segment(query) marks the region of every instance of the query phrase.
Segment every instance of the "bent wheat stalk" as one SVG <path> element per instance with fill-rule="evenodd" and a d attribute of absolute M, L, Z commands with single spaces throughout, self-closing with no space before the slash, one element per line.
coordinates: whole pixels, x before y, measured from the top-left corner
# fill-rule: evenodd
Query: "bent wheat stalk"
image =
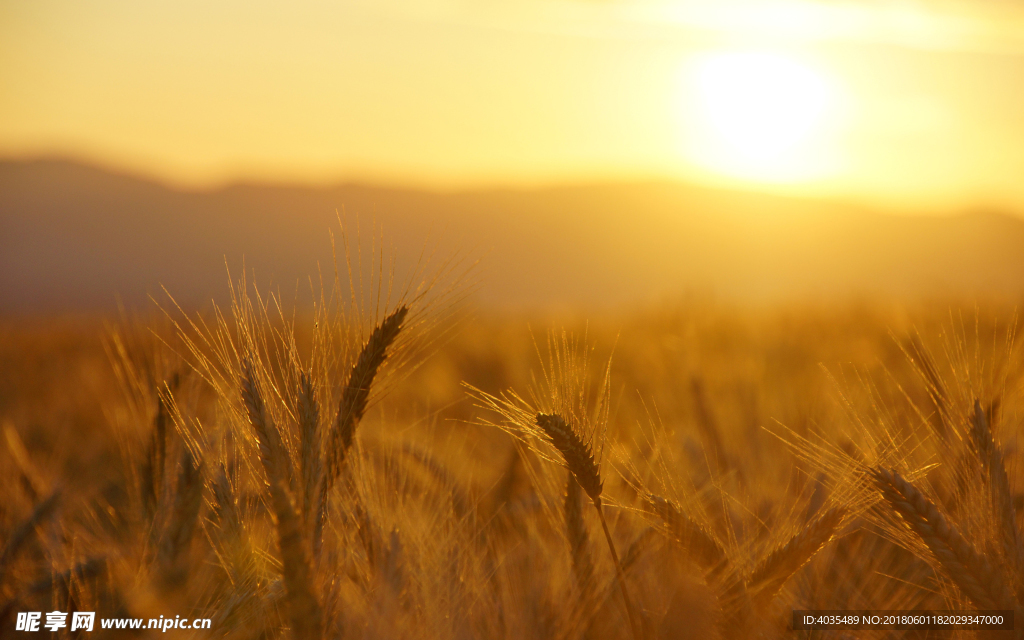
<path fill-rule="evenodd" d="M 628 593 L 621 564 L 603 512 L 601 497 L 603 484 L 596 460 L 591 449 L 567 423 L 562 417 L 556 414 L 537 413 L 536 422 L 562 456 L 568 469 L 591 499 L 597 511 L 616 570 L 618 581 L 634 639 L 638 640 L 642 639 L 642 631 L 638 624 L 638 618 Z"/>

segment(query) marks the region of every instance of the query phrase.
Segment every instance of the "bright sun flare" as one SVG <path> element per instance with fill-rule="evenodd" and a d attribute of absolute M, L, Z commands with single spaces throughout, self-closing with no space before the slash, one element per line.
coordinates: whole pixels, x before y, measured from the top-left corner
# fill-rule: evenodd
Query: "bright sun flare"
<path fill-rule="evenodd" d="M 771 182 L 799 181 L 827 173 L 822 143 L 836 114 L 837 96 L 833 83 L 822 73 L 794 58 L 779 53 L 735 51 L 707 53 L 695 57 L 687 70 L 685 93 L 686 144 L 691 158 L 707 168 L 732 176 Z"/>

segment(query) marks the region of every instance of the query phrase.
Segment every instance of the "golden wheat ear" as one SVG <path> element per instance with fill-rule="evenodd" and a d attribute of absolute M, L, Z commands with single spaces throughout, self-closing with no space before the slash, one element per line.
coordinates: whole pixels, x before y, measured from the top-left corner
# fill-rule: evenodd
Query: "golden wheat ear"
<path fill-rule="evenodd" d="M 561 454 L 567 467 L 581 487 L 596 504 L 600 504 L 600 497 L 603 487 L 597 462 L 592 450 L 566 422 L 561 416 L 538 413 L 536 417 L 537 424 L 555 447 Z"/>
<path fill-rule="evenodd" d="M 171 419 L 167 404 L 180 383 L 180 376 L 176 373 L 158 389 L 156 395 L 157 406 L 152 425 L 152 430 L 140 473 L 143 511 L 147 518 L 151 519 L 155 516 L 163 490 L 164 475 L 167 450 L 167 427 Z"/>
<path fill-rule="evenodd" d="M 989 411 L 985 411 L 979 401 L 975 399 L 971 433 L 983 472 L 987 476 L 988 488 L 1001 545 L 1005 558 L 1012 566 L 1017 574 L 1021 572 L 1024 555 L 1024 548 L 1016 523 L 1016 512 L 1002 450 L 996 442 L 990 415 L 996 415 L 995 401 Z"/>
<path fill-rule="evenodd" d="M 403 304 L 385 317 L 374 329 L 361 350 L 357 360 L 351 370 L 341 398 L 335 420 L 326 438 L 325 467 L 317 485 L 319 494 L 316 506 L 314 534 L 314 551 L 318 555 L 321 547 L 324 527 L 326 523 L 330 491 L 344 464 L 357 427 L 367 408 L 373 383 L 380 369 L 389 355 L 389 351 L 400 333 L 409 312 L 409 307 Z"/>
<path fill-rule="evenodd" d="M 688 517 L 677 504 L 672 501 L 649 493 L 645 498 L 648 510 L 662 520 L 670 536 L 686 550 L 690 558 L 709 578 L 729 568 L 729 563 L 724 549 L 713 532 Z"/>
<path fill-rule="evenodd" d="M 49 491 L 45 488 L 49 485 L 40 475 L 35 466 L 31 461 L 29 454 L 20 436 L 12 423 L 6 422 L 3 426 L 4 435 L 7 445 L 7 449 L 19 471 L 19 482 L 32 503 L 36 503 Z"/>
<path fill-rule="evenodd" d="M 921 340 L 919 334 L 914 333 L 903 344 L 904 352 L 917 371 L 925 384 L 926 390 L 935 410 L 930 419 L 930 424 L 941 441 L 947 441 L 950 436 L 950 427 L 948 423 L 948 415 L 950 403 L 949 395 L 932 358 Z"/>
<path fill-rule="evenodd" d="M 643 631 L 627 590 L 621 564 L 603 512 L 601 497 L 603 486 L 598 465 L 592 450 L 566 422 L 563 417 L 556 414 L 537 413 L 536 424 L 542 430 L 562 456 L 566 466 L 576 480 L 591 499 L 597 511 L 616 570 L 618 581 L 634 639 L 639 640 L 643 637 Z"/>
<path fill-rule="evenodd" d="M 177 588 L 184 584 L 188 577 L 187 554 L 194 536 L 203 500 L 203 461 L 195 456 L 188 447 L 184 445 L 175 490 L 175 497 L 166 530 L 163 537 L 160 560 L 163 573 L 161 587 L 166 590 Z"/>
<path fill-rule="evenodd" d="M 898 514 L 902 520 L 928 547 L 944 573 L 979 609 L 1002 610 L 1017 609 L 1016 600 L 1001 574 L 995 570 L 989 560 L 964 539 L 956 527 L 951 525 L 938 509 L 936 505 L 911 483 L 894 471 L 877 468 L 872 470 L 872 479 L 890 508 Z"/>
<path fill-rule="evenodd" d="M 787 542 L 773 550 L 755 569 L 748 581 L 747 589 L 757 603 L 763 606 L 770 602 L 792 576 L 809 561 L 834 538 L 842 524 L 847 512 L 843 507 L 835 507 L 828 510 L 811 522 Z"/>
<path fill-rule="evenodd" d="M 372 384 L 379 370 L 387 358 L 389 349 L 399 335 L 409 311 L 409 307 L 402 305 L 384 318 L 373 331 L 361 350 L 358 358 L 351 371 L 340 401 L 335 422 L 329 436 L 327 448 L 328 466 L 327 485 L 336 479 L 353 440 L 356 428 L 367 408 Z"/>
<path fill-rule="evenodd" d="M 243 373 L 241 383 L 241 395 L 251 426 L 256 437 L 261 461 L 270 482 L 276 477 L 287 476 L 286 458 L 279 431 L 268 411 L 262 395 L 251 360 L 246 358 L 243 364 Z"/>

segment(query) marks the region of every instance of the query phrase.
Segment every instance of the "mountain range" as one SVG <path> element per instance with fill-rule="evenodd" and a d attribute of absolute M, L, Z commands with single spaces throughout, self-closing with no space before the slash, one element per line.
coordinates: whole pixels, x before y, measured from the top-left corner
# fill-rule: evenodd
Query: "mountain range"
<path fill-rule="evenodd" d="M 484 189 L 444 192 L 350 184 L 318 187 L 243 183 L 210 190 L 184 190 L 68 160 L 0 160 L 0 313 L 44 313 L 144 306 L 168 292 L 182 305 L 193 307 L 228 296 L 228 270 L 237 277 L 244 269 L 250 280 L 288 295 L 310 291 L 309 282 L 335 277 L 330 233 L 341 243 L 340 220 L 353 255 L 358 248 L 364 264 L 381 244 L 394 256 L 399 279 L 419 264 L 437 264 L 453 257 L 473 263 L 474 295 L 480 304 L 496 308 L 618 306 L 693 293 L 740 301 L 816 300 L 868 296 L 912 299 L 953 296 L 1017 298 L 1024 292 L 1024 219 L 1007 213 L 977 212 L 941 216 L 897 214 L 848 203 L 723 190 L 668 182 L 583 184 L 529 189 Z"/>

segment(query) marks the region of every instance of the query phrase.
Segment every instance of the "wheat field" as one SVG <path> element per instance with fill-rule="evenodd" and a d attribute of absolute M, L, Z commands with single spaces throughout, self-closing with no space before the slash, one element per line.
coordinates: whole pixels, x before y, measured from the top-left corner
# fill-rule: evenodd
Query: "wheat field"
<path fill-rule="evenodd" d="M 358 277 L 341 277 L 301 310 L 243 280 L 232 284 L 230 306 L 198 312 L 178 309 L 169 298 L 151 313 L 112 320 L 3 321 L 0 346 L 0 636 L 8 637 L 21 611 L 96 611 L 98 617 L 209 617 L 210 629 L 167 631 L 179 637 L 524 639 L 787 638 L 974 638 L 974 631 L 793 631 L 792 610 L 1008 610 L 1020 613 L 1024 597 L 1024 487 L 1017 436 L 1024 413 L 1018 321 L 1012 306 L 956 300 L 911 304 L 869 302 L 743 307 L 694 297 L 618 312 L 509 315 L 471 308 L 466 287 L 449 266 L 403 279 L 382 266 L 363 288 Z M 156 635 L 159 631 L 98 630 L 85 635 L 63 628 L 66 637 Z"/>

